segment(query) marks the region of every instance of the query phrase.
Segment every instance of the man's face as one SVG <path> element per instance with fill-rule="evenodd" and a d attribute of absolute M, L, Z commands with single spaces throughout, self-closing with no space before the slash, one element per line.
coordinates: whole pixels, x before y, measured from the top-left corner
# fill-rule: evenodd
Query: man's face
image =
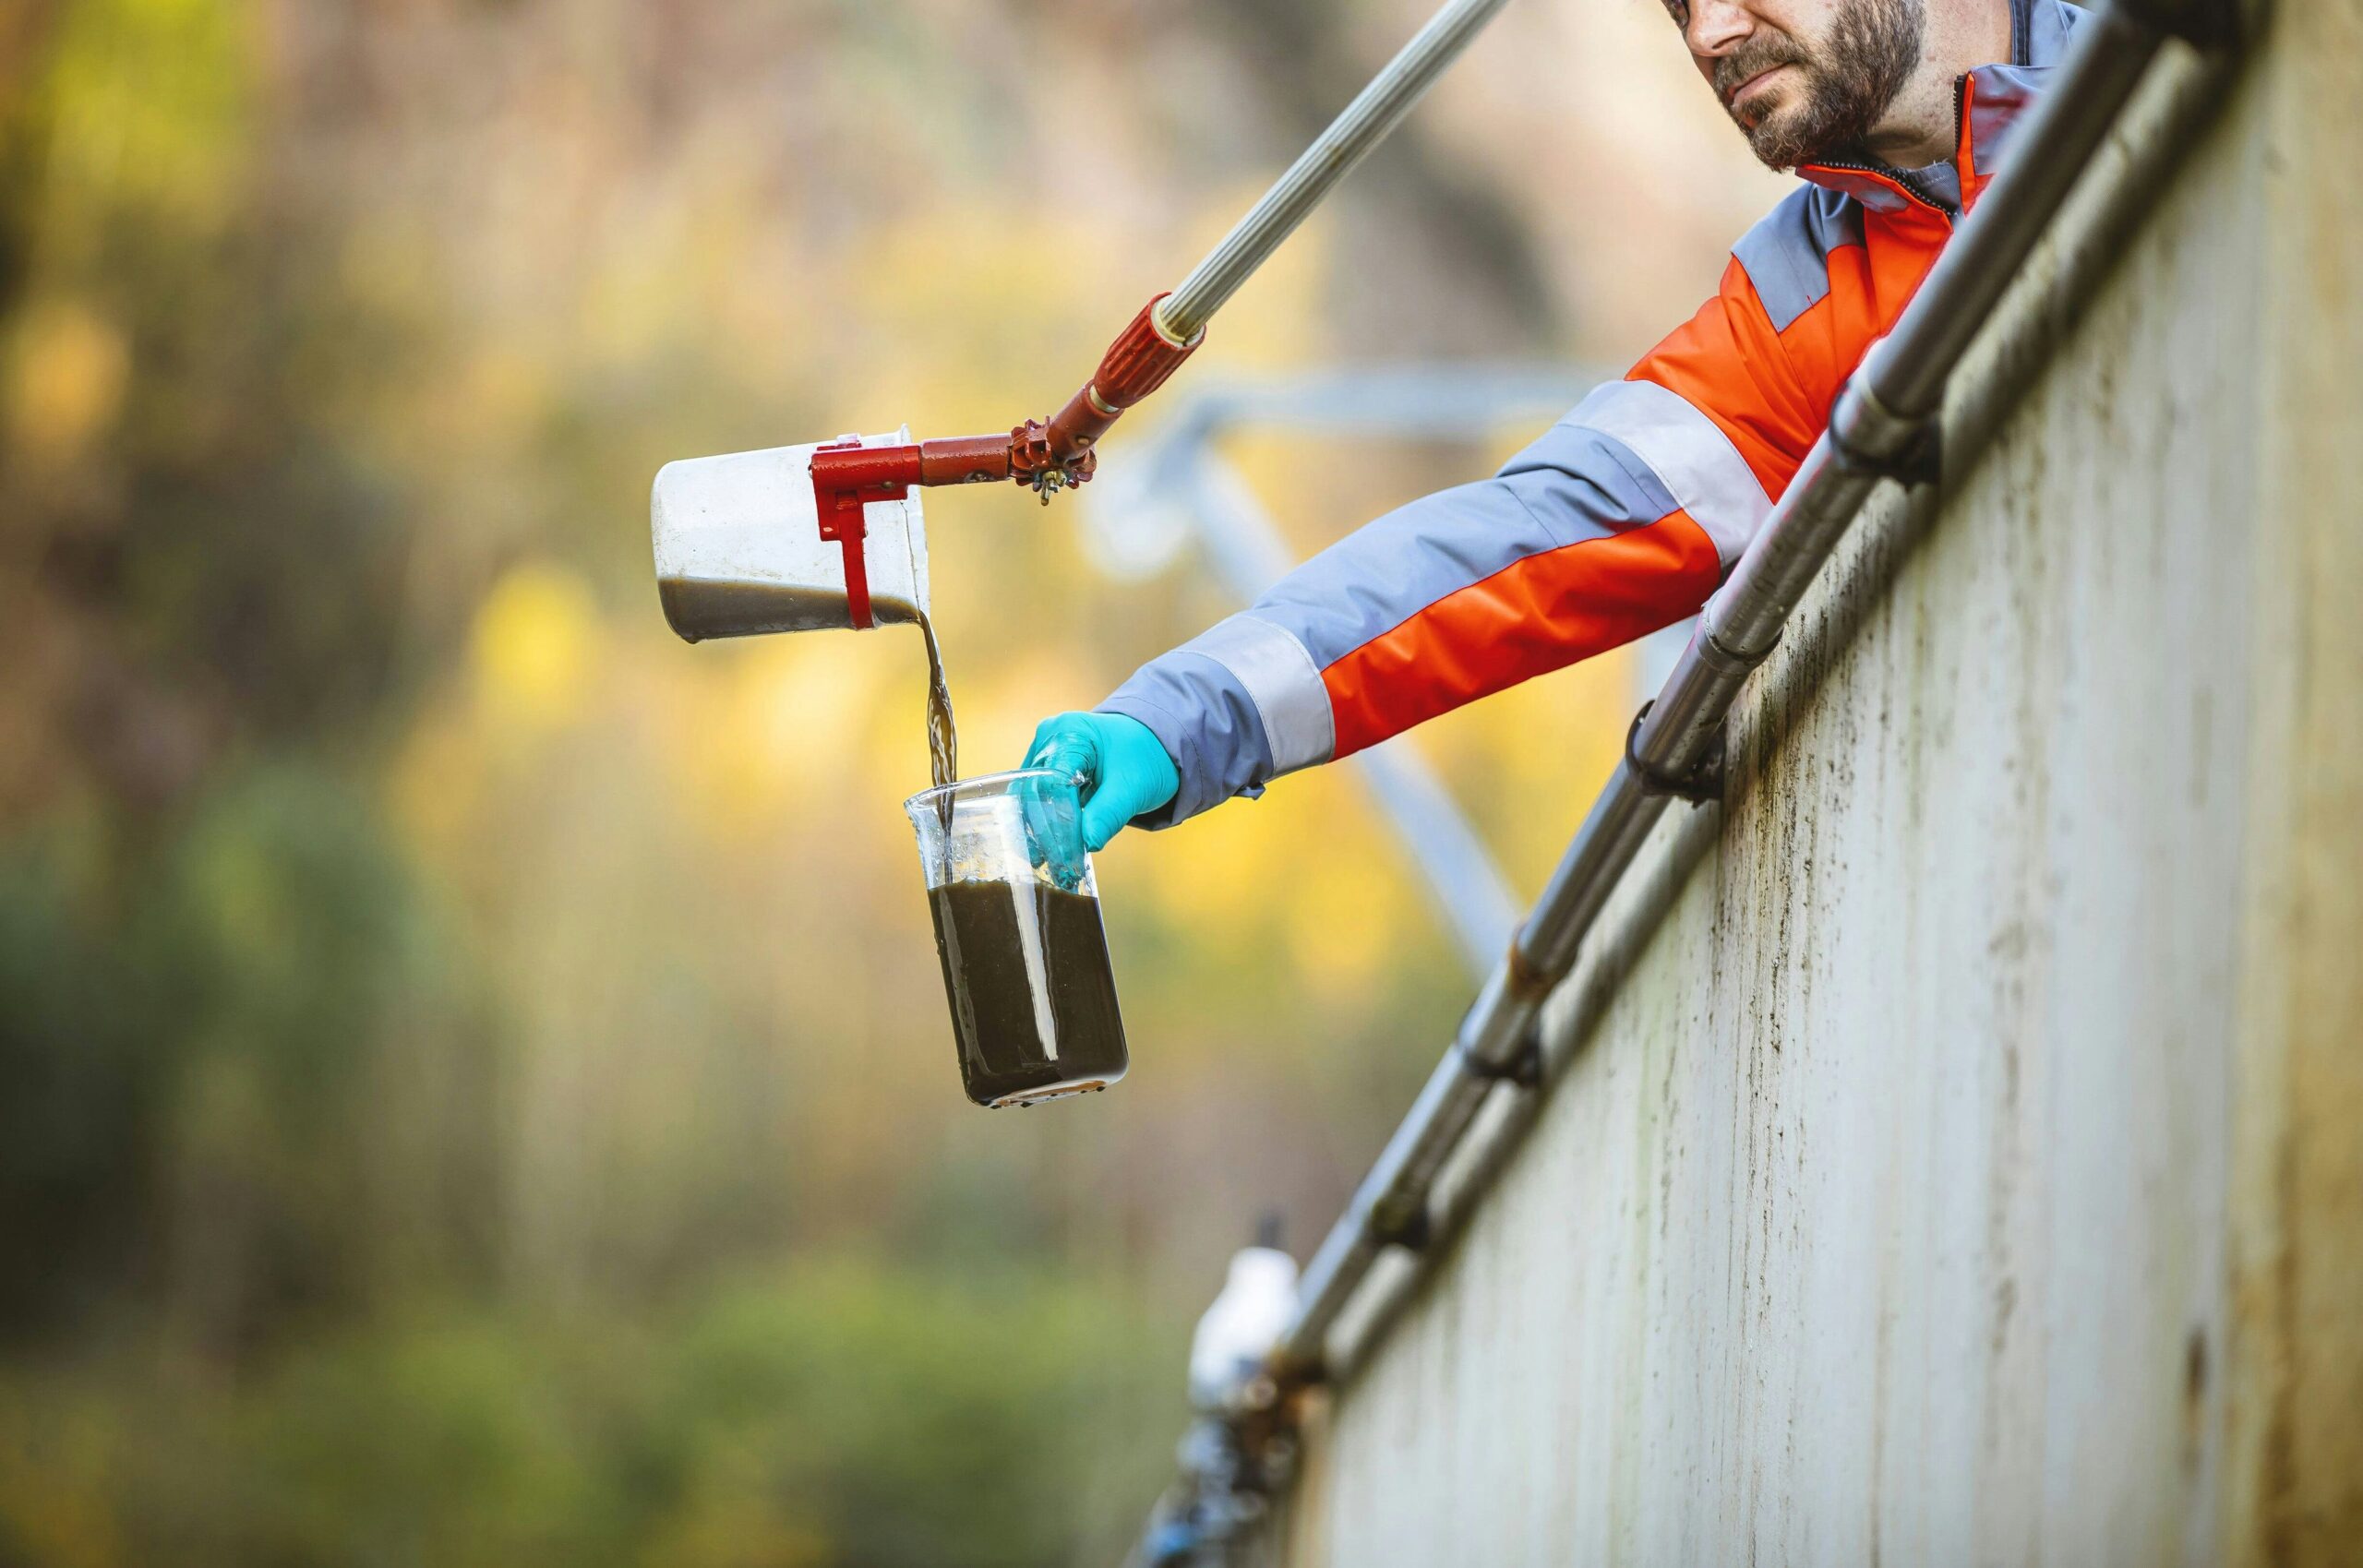
<path fill-rule="evenodd" d="M 1861 140 L 1885 115 L 1922 59 L 1925 19 L 1922 0 L 1663 0 L 1701 72 L 1763 162 L 1781 169 L 1825 159 Z"/>

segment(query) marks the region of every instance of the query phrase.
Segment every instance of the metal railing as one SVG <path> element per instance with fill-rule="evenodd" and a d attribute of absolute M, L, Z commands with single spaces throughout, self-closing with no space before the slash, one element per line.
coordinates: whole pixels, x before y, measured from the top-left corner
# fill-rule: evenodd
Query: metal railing
<path fill-rule="evenodd" d="M 1891 332 L 1867 354 L 1839 400 L 1829 425 L 1715 599 L 1666 685 L 1637 719 L 1625 753 L 1418 1097 L 1306 1269 L 1297 1315 L 1273 1353 L 1268 1406 L 1241 1417 L 1258 1430 L 1286 1430 L 1285 1406 L 1293 1391 L 1338 1374 L 1330 1338 L 1389 1251 L 1407 1257 L 1410 1277 L 1425 1267 L 1445 1218 L 1434 1209 L 1441 1173 L 1475 1165 L 1455 1199 L 1463 1209 L 1500 1166 L 1501 1148 L 1471 1152 L 1470 1133 L 1499 1090 L 1518 1097 L 1504 1121 L 1524 1122 L 1549 1085 L 1538 1025 L 1542 1002 L 1571 975 L 1608 905 L 1673 798 L 1719 796 L 1723 725 L 1748 676 L 1771 653 L 1791 614 L 1868 502 L 1884 485 L 1923 481 L 1954 373 L 2105 141 L 2165 43 L 2177 36 L 2208 47 L 2237 42 L 2239 7 L 2229 0 L 2112 0 L 2087 22 L 1995 182 L 1968 217 Z M 1985 434 L 2032 382 L 2062 323 L 2048 317 L 2028 331 L 2043 344 L 1997 353 L 1992 384 L 1977 390 Z M 2231 67 L 2224 49 L 2162 126 L 2166 160 L 2190 140 Z M 2097 265 L 2063 281 L 2062 297 L 2081 297 L 2098 282 Z M 2157 174 L 2153 167 L 2126 171 L 2129 209 L 2141 196 L 2140 173 Z M 1398 1302 L 1409 1279 L 1392 1280 Z M 2108 215 L 2129 227 L 2131 211 Z"/>
<path fill-rule="evenodd" d="M 2142 10 L 2119 0 L 2080 29 L 2075 47 L 2000 174 L 1963 223 L 1891 333 L 1865 357 L 1795 477 L 1712 603 L 1664 690 L 1646 708 L 1629 748 L 1421 1094 L 1308 1268 L 1298 1317 L 1278 1348 L 1285 1376 L 1319 1376 L 1325 1335 L 1381 1248 L 1421 1239 L 1432 1184 L 1494 1083 L 1519 1075 L 1541 1002 L 1572 968 L 1578 948 L 1682 782 L 1704 779 L 1720 747 L 1722 724 L 1745 678 L 1773 650 L 1787 618 L 1848 527 L 1881 484 L 1908 479 L 1933 430 L 1949 376 L 2126 103 L 2168 34 Z"/>

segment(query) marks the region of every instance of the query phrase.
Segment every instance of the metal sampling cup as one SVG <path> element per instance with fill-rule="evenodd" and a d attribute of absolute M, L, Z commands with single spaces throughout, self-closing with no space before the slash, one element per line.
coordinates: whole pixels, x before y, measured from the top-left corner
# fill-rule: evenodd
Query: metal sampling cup
<path fill-rule="evenodd" d="M 1079 798 L 1073 777 L 1047 770 L 1025 770 L 968 779 L 914 796 L 905 803 L 918 841 L 966 1092 L 978 1104 L 998 1108 L 1105 1088 L 1123 1076 L 1129 1061 L 1090 858 L 1084 845 Z"/>
<path fill-rule="evenodd" d="M 652 493 L 652 538 L 661 603 L 671 628 L 690 642 L 715 638 L 853 627 L 845 554 L 822 533 L 810 467 L 817 445 L 801 445 L 669 462 L 655 476 Z M 872 618 L 880 624 L 922 620 L 930 605 L 926 534 L 921 501 L 916 492 L 898 499 L 870 502 L 862 509 L 867 583 Z M 906 430 L 860 438 L 864 447 L 893 446 L 909 441 Z"/>

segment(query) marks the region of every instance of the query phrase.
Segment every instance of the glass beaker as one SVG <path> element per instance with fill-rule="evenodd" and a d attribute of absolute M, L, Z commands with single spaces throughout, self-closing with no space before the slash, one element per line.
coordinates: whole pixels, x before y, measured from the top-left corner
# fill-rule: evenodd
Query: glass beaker
<path fill-rule="evenodd" d="M 1075 780 L 1044 769 L 975 777 L 916 795 L 905 803 L 918 836 L 966 1092 L 978 1104 L 996 1108 L 1102 1089 L 1124 1076 L 1129 1060 L 1090 860 L 1084 844 Z"/>

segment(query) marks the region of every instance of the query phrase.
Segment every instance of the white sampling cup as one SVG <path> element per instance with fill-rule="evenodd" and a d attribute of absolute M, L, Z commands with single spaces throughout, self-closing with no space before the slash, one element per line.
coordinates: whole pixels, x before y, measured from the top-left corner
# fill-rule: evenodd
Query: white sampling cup
<path fill-rule="evenodd" d="M 658 471 L 652 491 L 652 532 L 660 597 L 668 623 L 684 640 L 851 628 L 842 547 L 821 537 L 810 466 L 817 443 L 678 461 Z M 870 502 L 865 508 L 865 560 L 876 623 L 918 621 L 929 608 L 928 561 L 922 506 L 916 490 L 903 500 Z M 860 438 L 864 447 L 909 445 L 906 430 Z"/>

